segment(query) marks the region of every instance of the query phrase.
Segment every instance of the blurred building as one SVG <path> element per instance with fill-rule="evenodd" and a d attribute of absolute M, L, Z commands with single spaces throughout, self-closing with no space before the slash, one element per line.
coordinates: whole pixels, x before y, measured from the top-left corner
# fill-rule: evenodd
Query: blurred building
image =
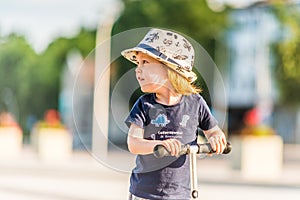
<path fill-rule="evenodd" d="M 278 94 L 274 73 L 274 67 L 272 61 L 272 57 L 270 45 L 279 38 L 282 31 L 279 29 L 279 25 L 275 18 L 272 14 L 267 4 L 261 3 L 243 8 L 232 10 L 231 15 L 232 27 L 225 36 L 226 40 L 225 44 L 228 49 L 225 76 L 226 91 L 228 96 L 229 111 L 228 118 L 228 127 L 229 133 L 238 134 L 240 129 L 244 126 L 243 118 L 246 111 L 254 107 L 259 108 L 263 115 L 264 122 L 274 128 L 279 135 L 281 135 L 286 143 L 300 143 L 299 131 L 296 131 L 300 120 L 299 112 L 294 113 L 284 108 L 277 108 Z"/>
<path fill-rule="evenodd" d="M 231 14 L 231 20 L 233 23 L 233 27 L 226 33 L 226 45 L 228 49 L 228 60 L 225 78 L 226 88 L 228 96 L 229 110 L 229 130 L 234 131 L 239 129 L 243 124 L 242 120 L 245 112 L 252 107 L 261 106 L 267 109 L 272 109 L 272 107 L 276 98 L 276 87 L 272 78 L 272 73 L 270 61 L 270 53 L 269 44 L 277 38 L 275 33 L 277 27 L 276 22 L 265 6 L 252 6 L 246 8 L 233 10 Z"/>
<path fill-rule="evenodd" d="M 92 127 L 93 105 L 94 72 L 94 62 L 93 58 L 86 58 L 84 61 L 79 52 L 75 51 L 71 51 L 68 56 L 66 65 L 63 72 L 62 79 L 62 84 L 61 88 L 59 106 L 59 110 L 61 114 L 62 120 L 70 130 L 73 135 L 73 148 L 78 150 L 79 149 L 90 149 L 92 142 Z"/>

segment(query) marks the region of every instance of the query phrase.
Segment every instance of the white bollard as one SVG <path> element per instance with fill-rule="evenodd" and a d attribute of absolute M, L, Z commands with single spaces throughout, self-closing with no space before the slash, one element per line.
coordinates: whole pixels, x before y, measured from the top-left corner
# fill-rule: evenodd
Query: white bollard
<path fill-rule="evenodd" d="M 253 180 L 266 181 L 274 179 L 279 178 L 282 169 L 283 157 L 283 141 L 281 137 L 277 135 L 273 135 L 271 136 L 253 136 L 233 137 L 231 140 L 234 147 L 234 151 L 232 153 L 232 167 L 235 169 L 240 170 L 242 177 L 248 180 Z"/>
<path fill-rule="evenodd" d="M 32 133 L 32 144 L 37 153 L 40 160 L 48 162 L 60 162 L 67 161 L 71 158 L 72 154 L 72 137 L 68 130 L 67 129 L 53 128 L 36 128 Z"/>
<path fill-rule="evenodd" d="M 1 160 L 6 159 L 4 160 L 10 159 L 14 159 L 19 158 L 22 150 L 22 146 L 23 134 L 21 129 L 17 127 L 12 126 L 8 126 L 6 127 L 0 127 L 0 158 Z"/>

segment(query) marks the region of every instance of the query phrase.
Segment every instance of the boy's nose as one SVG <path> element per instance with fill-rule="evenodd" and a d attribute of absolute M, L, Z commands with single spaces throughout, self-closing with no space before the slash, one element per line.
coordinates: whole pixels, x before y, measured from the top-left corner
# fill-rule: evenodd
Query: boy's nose
<path fill-rule="evenodd" d="M 136 73 L 141 73 L 142 71 L 141 66 L 137 65 L 136 69 L 135 70 Z"/>

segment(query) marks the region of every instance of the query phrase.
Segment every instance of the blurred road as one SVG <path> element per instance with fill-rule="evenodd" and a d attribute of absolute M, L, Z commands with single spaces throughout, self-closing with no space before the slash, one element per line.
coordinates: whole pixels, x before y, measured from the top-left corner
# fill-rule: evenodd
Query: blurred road
<path fill-rule="evenodd" d="M 70 162 L 64 162 L 55 163 L 47 162 L 41 162 L 30 148 L 26 148 L 23 153 L 21 158 L 17 160 L 0 160 L 0 199 L 11 200 L 127 200 L 129 174 L 115 171 L 104 166 L 97 162 L 87 152 L 74 152 Z M 200 199 L 221 200 L 251 200 L 261 200 L 265 199 L 280 200 L 284 199 L 289 200 L 298 200 L 300 196 L 300 165 L 299 146 L 290 146 L 285 148 L 285 152 L 284 163 L 282 173 L 279 177 L 273 180 L 263 181 L 254 181 L 244 180 L 238 171 L 232 171 L 228 157 L 220 156 L 202 158 L 198 160 L 199 175 L 199 189 Z M 127 160 L 125 158 L 119 155 L 120 159 Z"/>

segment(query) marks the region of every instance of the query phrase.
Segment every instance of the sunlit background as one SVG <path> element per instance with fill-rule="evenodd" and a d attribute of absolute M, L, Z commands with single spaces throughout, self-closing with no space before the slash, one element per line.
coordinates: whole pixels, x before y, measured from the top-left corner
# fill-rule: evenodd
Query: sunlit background
<path fill-rule="evenodd" d="M 300 1 L 210 0 L 98 0 L 73 1 L 69 0 L 24 0 L 0 0 L 0 199 L 28 200 L 43 199 L 56 200 L 127 199 L 128 193 L 130 167 L 134 167 L 134 156 L 127 153 L 126 138 L 126 128 L 117 118 L 125 115 L 142 91 L 130 88 L 137 83 L 122 83 L 125 77 L 129 78 L 134 66 L 119 55 L 123 47 L 137 44 L 148 27 L 160 27 L 177 31 L 190 37 L 205 49 L 209 58 L 216 64 L 212 67 L 206 62 L 207 73 L 202 73 L 195 67 L 195 71 L 199 77 L 196 83 L 203 88 L 203 95 L 227 136 L 232 143 L 233 149 L 230 154 L 210 157 L 201 156 L 198 160 L 199 167 L 198 174 L 200 199 L 288 199 L 298 199 L 300 195 L 300 78 Z M 200 131 L 199 139 L 205 141 Z"/>

